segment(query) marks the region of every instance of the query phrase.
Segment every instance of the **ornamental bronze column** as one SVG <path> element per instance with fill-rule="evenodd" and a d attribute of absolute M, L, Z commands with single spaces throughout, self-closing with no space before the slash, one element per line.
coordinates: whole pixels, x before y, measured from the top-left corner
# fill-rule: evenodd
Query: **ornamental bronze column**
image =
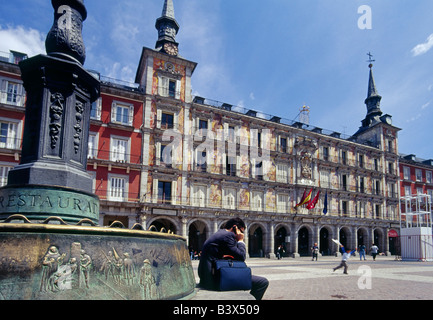
<path fill-rule="evenodd" d="M 39 55 L 20 62 L 23 83 L 27 93 L 27 97 L 21 163 L 9 172 L 8 185 L 0 191 L 0 197 L 6 205 L 0 206 L 0 219 L 14 212 L 19 212 L 31 219 L 40 220 L 53 215 L 58 216 L 67 221 L 76 222 L 84 218 L 88 218 L 97 223 L 99 219 L 99 199 L 92 193 L 92 179 L 86 171 L 91 104 L 100 96 L 100 81 L 83 68 L 85 57 L 85 49 L 82 37 L 82 25 L 87 16 L 87 12 L 82 0 L 52 0 L 54 11 L 54 23 L 46 38 L 46 47 L 47 55 Z"/>

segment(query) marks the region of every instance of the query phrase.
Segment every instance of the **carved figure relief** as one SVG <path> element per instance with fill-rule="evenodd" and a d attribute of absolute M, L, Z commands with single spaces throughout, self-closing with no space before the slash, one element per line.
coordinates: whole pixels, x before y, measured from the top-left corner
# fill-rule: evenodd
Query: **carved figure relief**
<path fill-rule="evenodd" d="M 83 249 L 81 243 L 75 242 L 71 244 L 69 258 L 67 253 L 62 253 L 58 247 L 54 245 L 50 246 L 47 251 L 41 262 L 42 267 L 40 285 L 40 292 L 45 293 L 58 293 L 62 291 L 80 288 L 86 290 L 91 290 L 93 284 L 99 284 L 102 282 L 112 287 L 113 284 L 122 288 L 140 288 L 141 292 L 142 298 L 146 300 L 153 300 L 159 298 L 158 282 L 153 270 L 153 266 L 150 259 L 145 259 L 142 263 L 141 267 L 137 268 L 132 258 L 128 252 L 119 254 L 114 247 L 106 253 L 101 250 L 99 256 L 97 253 L 94 258 L 96 263 L 93 262 L 92 254 Z M 158 253 L 153 259 L 159 260 L 160 257 Z M 133 252 L 137 253 L 142 251 L 133 249 Z M 166 262 L 174 263 L 174 261 L 163 261 Z"/>
<path fill-rule="evenodd" d="M 75 115 L 76 123 L 74 126 L 75 133 L 73 137 L 74 139 L 74 147 L 75 153 L 76 155 L 79 151 L 80 146 L 81 142 L 82 128 L 82 122 L 84 110 L 84 105 L 82 102 L 78 101 L 77 100 L 75 108 L 76 112 Z"/>
<path fill-rule="evenodd" d="M 298 151 L 300 167 L 300 177 L 304 179 L 312 179 L 312 166 L 313 154 L 317 149 L 317 143 L 313 139 L 306 137 L 300 136 L 296 138 L 295 145 Z"/>
<path fill-rule="evenodd" d="M 310 179 L 312 178 L 312 171 L 311 167 L 312 157 L 310 153 L 305 151 L 301 153 L 300 162 L 301 160 L 301 175 L 303 178 Z"/>
<path fill-rule="evenodd" d="M 50 110 L 49 114 L 50 118 L 49 131 L 51 144 L 51 148 L 55 150 L 59 138 L 62 125 L 62 119 L 64 108 L 64 96 L 60 93 L 51 94 L 50 104 Z"/>

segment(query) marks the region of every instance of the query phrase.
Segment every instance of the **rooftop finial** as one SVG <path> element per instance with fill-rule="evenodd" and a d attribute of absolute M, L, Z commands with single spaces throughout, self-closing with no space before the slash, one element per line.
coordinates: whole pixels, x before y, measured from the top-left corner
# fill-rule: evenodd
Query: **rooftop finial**
<path fill-rule="evenodd" d="M 369 62 L 369 67 L 370 69 L 374 66 L 373 65 L 372 63 L 376 61 L 372 59 L 373 56 L 370 52 L 366 54 L 369 56 L 369 60 L 366 61 Z"/>

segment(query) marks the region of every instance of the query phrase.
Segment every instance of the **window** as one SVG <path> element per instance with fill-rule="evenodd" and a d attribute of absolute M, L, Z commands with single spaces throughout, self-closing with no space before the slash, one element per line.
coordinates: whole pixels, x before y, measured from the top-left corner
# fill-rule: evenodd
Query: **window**
<path fill-rule="evenodd" d="M 348 214 L 348 202 L 346 201 L 342 201 L 342 214 L 343 216 L 347 216 Z"/>
<path fill-rule="evenodd" d="M 403 168 L 404 179 L 406 180 L 410 180 L 410 168 L 405 166 Z"/>
<path fill-rule="evenodd" d="M 8 178 L 8 174 L 12 167 L 6 166 L 0 166 L 0 187 L 5 186 L 7 184 Z"/>
<path fill-rule="evenodd" d="M 257 145 L 260 149 L 262 146 L 262 135 L 260 131 L 258 131 L 257 134 Z"/>
<path fill-rule="evenodd" d="M 111 137 L 111 161 L 118 162 L 127 162 L 129 161 L 128 156 L 129 144 L 129 140 L 124 138 L 115 137 Z"/>
<path fill-rule="evenodd" d="M 16 123 L 4 121 L 0 121 L 0 148 L 15 149 L 19 149 L 18 141 L 17 136 L 17 132 L 18 124 Z"/>
<path fill-rule="evenodd" d="M 261 211 L 264 209 L 262 208 L 263 202 L 263 193 L 259 192 L 253 192 L 252 195 L 252 209 L 257 211 Z"/>
<path fill-rule="evenodd" d="M 276 176 L 277 182 L 281 182 L 286 183 L 288 182 L 288 165 L 282 164 L 277 164 L 277 178 Z"/>
<path fill-rule="evenodd" d="M 320 185 L 324 188 L 329 188 L 331 187 L 330 180 L 330 171 L 325 170 L 321 170 L 320 173 Z"/>
<path fill-rule="evenodd" d="M 420 169 L 416 169 L 415 172 L 416 177 L 416 181 L 422 181 L 422 170 Z"/>
<path fill-rule="evenodd" d="M 346 164 L 347 159 L 346 156 L 346 151 L 342 151 L 341 154 L 341 160 L 342 164 Z"/>
<path fill-rule="evenodd" d="M 232 157 L 226 156 L 226 175 L 231 176 L 236 176 L 236 157 Z"/>
<path fill-rule="evenodd" d="M 117 102 L 113 102 L 112 106 L 111 115 L 111 120 L 113 123 L 117 123 L 132 126 L 133 124 L 134 107 L 131 105 L 126 104 Z"/>
<path fill-rule="evenodd" d="M 358 164 L 360 168 L 363 168 L 364 166 L 364 157 L 363 155 L 359 155 L 359 162 Z"/>
<path fill-rule="evenodd" d="M 98 152 L 97 134 L 95 133 L 89 133 L 88 146 L 88 158 L 97 158 Z"/>
<path fill-rule="evenodd" d="M 169 97 L 177 99 L 180 99 L 181 81 L 162 76 L 159 76 L 158 79 L 159 79 L 158 92 L 159 95 L 165 97 Z"/>
<path fill-rule="evenodd" d="M 176 81 L 170 80 L 169 81 L 169 96 L 173 98 L 175 98 L 176 94 Z"/>
<path fill-rule="evenodd" d="M 93 104 L 92 102 L 90 115 L 91 119 L 100 120 L 101 120 L 102 99 L 101 97 L 96 100 Z"/>
<path fill-rule="evenodd" d="M 206 120 L 199 119 L 198 127 L 199 131 L 201 129 L 208 129 L 208 121 Z"/>
<path fill-rule="evenodd" d="M 359 191 L 360 193 L 364 193 L 365 191 L 365 181 L 364 183 L 365 178 L 363 177 L 359 177 Z"/>
<path fill-rule="evenodd" d="M 377 180 L 375 182 L 375 193 L 376 195 L 380 195 L 380 182 L 381 181 Z"/>
<path fill-rule="evenodd" d="M 235 209 L 236 207 L 236 193 L 235 189 L 224 189 L 224 204 L 225 208 L 230 209 Z"/>
<path fill-rule="evenodd" d="M 426 171 L 426 183 L 432 183 L 432 172 L 430 171 Z"/>
<path fill-rule="evenodd" d="M 200 172 L 207 172 L 207 152 L 205 151 L 201 151 L 201 152 L 196 150 L 196 170 Z"/>
<path fill-rule="evenodd" d="M 411 187 L 409 186 L 404 186 L 405 197 L 406 196 L 411 196 Z"/>
<path fill-rule="evenodd" d="M 343 190 L 347 190 L 347 175 L 342 175 L 342 188 Z"/>
<path fill-rule="evenodd" d="M 174 115 L 172 114 L 166 113 L 162 113 L 161 118 L 161 128 L 164 129 L 170 129 L 174 128 Z"/>
<path fill-rule="evenodd" d="M 125 177 L 114 176 L 110 176 L 109 179 L 109 191 L 108 189 L 109 196 L 109 200 L 114 201 L 123 201 L 127 200 L 127 189 L 126 191 L 127 186 L 127 182 Z"/>
<path fill-rule="evenodd" d="M 171 167 L 172 165 L 172 146 L 168 147 L 168 145 L 165 145 L 161 144 L 160 147 L 160 160 L 159 164 L 161 165 L 165 165 L 167 167 Z"/>
<path fill-rule="evenodd" d="M 1 102 L 7 104 L 9 104 L 17 106 L 23 106 L 25 101 L 24 96 L 25 95 L 23 87 L 21 83 L 5 80 L 3 80 L 1 90 L 2 90 L 1 95 Z"/>
<path fill-rule="evenodd" d="M 287 138 L 282 138 L 281 136 L 280 141 L 280 152 L 285 153 L 287 152 Z"/>
<path fill-rule="evenodd" d="M 323 160 L 328 161 L 329 159 L 329 148 L 327 147 L 323 147 Z"/>
<path fill-rule="evenodd" d="M 158 181 L 158 203 L 166 203 L 171 204 L 172 192 L 172 182 L 162 181 Z"/>
<path fill-rule="evenodd" d="M 395 186 L 395 184 L 393 183 L 388 183 L 388 197 L 392 197 L 392 198 L 396 197 Z"/>
<path fill-rule="evenodd" d="M 287 209 L 288 201 L 288 195 L 280 194 L 278 194 L 277 197 L 277 212 L 281 213 L 285 213 Z"/>
<path fill-rule="evenodd" d="M 235 142 L 235 127 L 233 126 L 229 126 L 228 136 L 229 142 Z"/>
<path fill-rule="evenodd" d="M 374 170 L 377 171 L 379 170 L 378 159 L 374 159 Z"/>
<path fill-rule="evenodd" d="M 381 206 L 379 205 L 375 205 L 375 218 L 378 219 L 380 218 L 380 212 Z"/>
<path fill-rule="evenodd" d="M 255 178 L 259 180 L 263 180 L 263 161 L 261 161 L 255 164 Z"/>
<path fill-rule="evenodd" d="M 193 187 L 194 192 L 193 195 L 193 204 L 194 206 L 205 207 L 206 205 L 207 191 L 207 187 L 205 186 L 197 186 L 197 185 Z"/>
<path fill-rule="evenodd" d="M 394 167 L 392 162 L 389 162 L 388 165 L 388 173 L 390 174 L 394 174 Z"/>

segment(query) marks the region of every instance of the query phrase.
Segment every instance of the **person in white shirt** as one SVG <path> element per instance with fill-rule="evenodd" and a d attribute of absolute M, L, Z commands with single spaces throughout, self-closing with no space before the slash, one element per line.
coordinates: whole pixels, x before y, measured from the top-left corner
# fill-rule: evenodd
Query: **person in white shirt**
<path fill-rule="evenodd" d="M 373 245 L 370 250 L 371 250 L 372 258 L 373 256 L 373 261 L 375 261 L 377 253 L 378 253 L 379 249 L 374 243 Z"/>
<path fill-rule="evenodd" d="M 343 245 L 340 245 L 341 248 L 343 253 L 342 260 L 339 266 L 333 268 L 334 273 L 337 269 L 344 267 L 344 271 L 343 272 L 344 274 L 348 274 L 347 271 L 348 267 L 347 265 L 347 261 L 350 257 L 356 250 L 356 249 L 353 250 L 348 253 L 345 249 Z"/>

